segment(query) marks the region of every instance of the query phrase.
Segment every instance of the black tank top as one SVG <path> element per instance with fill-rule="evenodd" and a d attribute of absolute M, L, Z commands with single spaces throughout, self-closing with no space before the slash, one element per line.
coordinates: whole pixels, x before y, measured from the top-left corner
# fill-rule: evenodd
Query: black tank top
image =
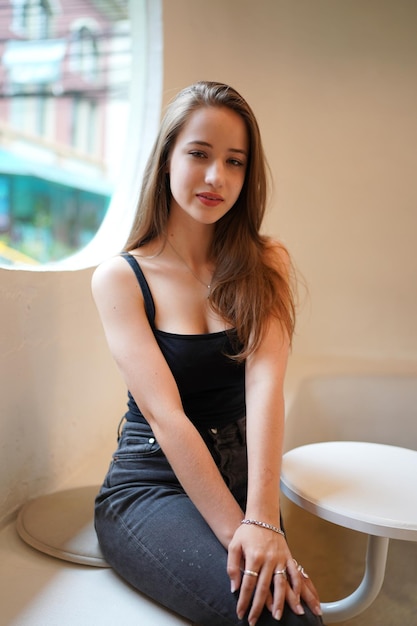
<path fill-rule="evenodd" d="M 177 384 L 185 413 L 198 429 L 220 427 L 245 416 L 245 364 L 239 364 L 229 358 L 227 354 L 236 354 L 236 331 L 225 331 L 196 335 L 183 335 L 166 332 L 155 328 L 155 306 L 149 286 L 136 258 L 128 253 L 123 253 L 123 257 L 127 260 L 135 273 L 143 294 L 146 313 L 156 340 L 168 364 Z M 129 390 L 128 395 L 128 410 L 125 416 L 128 421 L 142 422 L 146 421 Z"/>

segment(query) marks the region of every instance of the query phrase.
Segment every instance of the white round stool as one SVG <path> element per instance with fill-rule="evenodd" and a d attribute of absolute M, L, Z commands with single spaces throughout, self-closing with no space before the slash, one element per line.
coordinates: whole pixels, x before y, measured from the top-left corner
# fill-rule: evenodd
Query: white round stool
<path fill-rule="evenodd" d="M 16 525 L 18 534 L 27 544 L 40 551 L 54 557 L 70 562 L 99 567 L 109 567 L 102 555 L 94 527 L 94 500 L 99 490 L 98 485 L 75 488 L 38 497 L 27 502 L 21 509 L 18 515 Z"/>

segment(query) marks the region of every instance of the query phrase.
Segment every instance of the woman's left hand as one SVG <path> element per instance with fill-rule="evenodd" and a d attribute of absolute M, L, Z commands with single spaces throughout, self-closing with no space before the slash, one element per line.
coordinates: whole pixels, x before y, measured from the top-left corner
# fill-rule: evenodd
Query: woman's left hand
<path fill-rule="evenodd" d="M 237 606 L 237 615 L 241 619 L 248 613 L 249 624 L 253 626 L 259 618 L 265 606 L 272 614 L 275 619 L 279 620 L 282 616 L 285 600 L 294 612 L 298 614 L 303 614 L 304 610 L 301 603 L 301 598 L 317 616 L 321 614 L 320 603 L 317 592 L 311 580 L 293 558 L 290 552 L 284 537 L 266 529 L 246 525 L 238 527 L 228 548 L 228 564 L 227 568 L 231 583 L 232 591 L 240 590 Z"/>
<path fill-rule="evenodd" d="M 321 616 L 322 612 L 318 593 L 312 581 L 301 565 L 292 557 L 287 563 L 285 576 L 286 580 L 286 600 L 291 609 L 298 614 L 301 607 L 300 600 L 301 598 L 315 615 Z"/>

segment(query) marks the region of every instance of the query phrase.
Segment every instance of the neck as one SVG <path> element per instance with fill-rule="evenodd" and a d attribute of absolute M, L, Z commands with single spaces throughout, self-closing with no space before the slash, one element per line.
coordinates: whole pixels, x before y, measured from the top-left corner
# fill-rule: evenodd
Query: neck
<path fill-rule="evenodd" d="M 170 202 L 170 208 L 165 232 L 168 239 L 176 245 L 179 250 L 187 260 L 194 261 L 198 263 L 210 261 L 208 256 L 214 234 L 215 224 L 206 223 L 202 223 L 194 219 L 173 200 Z"/>
<path fill-rule="evenodd" d="M 212 229 L 205 227 L 200 229 L 186 230 L 180 229 L 168 228 L 166 232 L 166 240 L 180 253 L 182 257 L 187 263 L 196 268 L 210 264 L 210 251 L 212 240 Z"/>
<path fill-rule="evenodd" d="M 211 282 L 213 271 L 207 260 L 207 254 L 205 255 L 205 259 L 198 261 L 195 256 L 193 258 L 190 254 L 190 247 L 188 247 L 188 258 L 186 257 L 184 252 L 179 248 L 179 244 L 175 239 L 173 235 L 168 234 L 166 240 L 169 246 L 183 266 L 187 268 L 191 275 L 193 275 L 196 280 L 207 288 L 208 291 L 207 298 L 211 288 Z M 201 257 L 201 250 L 200 255 Z"/>

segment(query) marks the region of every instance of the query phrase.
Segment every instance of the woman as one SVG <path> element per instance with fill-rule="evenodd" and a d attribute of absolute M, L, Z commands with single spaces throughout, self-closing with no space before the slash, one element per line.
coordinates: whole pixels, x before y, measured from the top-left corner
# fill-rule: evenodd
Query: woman
<path fill-rule="evenodd" d="M 231 86 L 201 81 L 181 91 L 168 108 L 146 170 L 136 218 L 124 253 L 101 264 L 93 276 L 93 292 L 110 348 L 129 390 L 125 422 L 111 466 L 96 502 L 96 528 L 102 550 L 109 564 L 137 589 L 201 626 L 241 624 L 321 624 L 319 598 L 311 581 L 291 555 L 280 523 L 279 482 L 284 422 L 283 381 L 294 322 L 294 307 L 290 284 L 290 261 L 283 246 L 259 234 L 267 197 L 266 166 L 257 122 L 247 103 Z"/>

